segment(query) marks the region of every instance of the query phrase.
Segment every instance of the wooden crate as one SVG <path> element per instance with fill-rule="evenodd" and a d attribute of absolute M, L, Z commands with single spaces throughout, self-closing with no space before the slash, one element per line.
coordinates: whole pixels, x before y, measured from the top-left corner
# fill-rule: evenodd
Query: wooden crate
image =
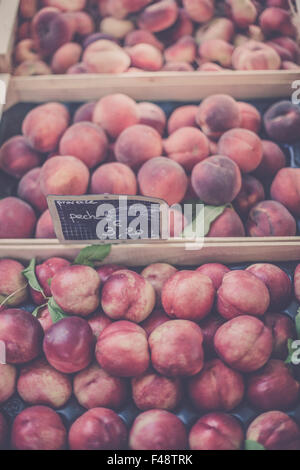
<path fill-rule="evenodd" d="M 12 60 L 15 38 L 15 34 L 17 30 L 17 20 L 18 16 L 19 0 L 0 0 L 0 72 L 11 72 L 13 64 Z"/>

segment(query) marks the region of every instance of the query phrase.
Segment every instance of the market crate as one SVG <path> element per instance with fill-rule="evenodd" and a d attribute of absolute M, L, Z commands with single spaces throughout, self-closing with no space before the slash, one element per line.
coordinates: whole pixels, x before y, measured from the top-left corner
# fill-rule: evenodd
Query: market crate
<path fill-rule="evenodd" d="M 13 52 L 15 40 L 15 35 L 17 28 L 17 21 L 19 4 L 19 0 L 0 0 L 0 72 L 11 72 L 13 65 Z"/>

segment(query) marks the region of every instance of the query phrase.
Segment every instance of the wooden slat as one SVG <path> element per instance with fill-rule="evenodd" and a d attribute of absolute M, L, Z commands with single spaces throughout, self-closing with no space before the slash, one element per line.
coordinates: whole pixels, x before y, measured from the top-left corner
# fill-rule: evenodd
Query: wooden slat
<path fill-rule="evenodd" d="M 19 0 L 1 0 L 0 3 L 0 72 L 12 72 L 12 58 L 15 38 L 15 34 L 17 27 L 18 10 L 19 6 Z"/>
<path fill-rule="evenodd" d="M 0 74 L 0 119 L 1 121 L 1 116 L 7 101 L 8 90 L 10 81 L 10 75 L 8 74 Z"/>

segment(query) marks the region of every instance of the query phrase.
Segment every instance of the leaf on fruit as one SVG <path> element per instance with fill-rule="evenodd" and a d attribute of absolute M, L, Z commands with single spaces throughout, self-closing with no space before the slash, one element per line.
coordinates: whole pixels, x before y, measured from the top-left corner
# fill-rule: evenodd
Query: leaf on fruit
<path fill-rule="evenodd" d="M 59 306 L 55 301 L 53 297 L 51 297 L 48 302 L 48 309 L 53 323 L 57 323 L 58 322 L 64 318 L 68 317 L 67 316 L 65 313 Z"/>
<path fill-rule="evenodd" d="M 266 450 L 263 445 L 255 441 L 250 440 L 246 440 L 245 443 L 245 450 Z"/>
<path fill-rule="evenodd" d="M 292 347 L 293 341 L 295 340 L 291 339 L 288 339 L 287 344 L 288 352 L 288 356 L 286 360 L 285 359 L 285 364 L 292 364 L 292 357 L 295 351 Z"/>
<path fill-rule="evenodd" d="M 300 307 L 297 311 L 297 314 L 295 318 L 295 322 L 297 334 L 297 338 L 300 339 Z"/>
<path fill-rule="evenodd" d="M 45 298 L 43 290 L 38 281 L 36 275 L 35 271 L 36 265 L 36 260 L 34 257 L 30 262 L 28 266 L 24 271 L 23 269 L 23 274 L 28 281 L 31 288 L 36 291 L 41 293 Z"/>
<path fill-rule="evenodd" d="M 96 262 L 102 262 L 109 254 L 111 250 L 111 245 L 94 245 L 86 247 L 82 250 L 81 251 L 77 257 L 74 262 L 75 265 L 83 265 L 91 267 L 94 267 Z"/>
<path fill-rule="evenodd" d="M 201 225 L 201 221 L 199 219 L 203 217 L 203 237 L 207 236 L 210 230 L 212 223 L 219 217 L 221 216 L 226 209 L 232 207 L 230 204 L 220 206 L 216 206 L 206 205 L 202 203 L 204 202 L 198 201 L 189 202 L 194 204 L 193 217 L 193 222 L 186 227 L 182 235 L 186 238 L 194 238 L 197 225 Z M 197 212 L 196 208 L 199 204 L 203 205 L 202 210 L 198 211 Z M 204 213 L 202 212 L 204 209 Z"/>

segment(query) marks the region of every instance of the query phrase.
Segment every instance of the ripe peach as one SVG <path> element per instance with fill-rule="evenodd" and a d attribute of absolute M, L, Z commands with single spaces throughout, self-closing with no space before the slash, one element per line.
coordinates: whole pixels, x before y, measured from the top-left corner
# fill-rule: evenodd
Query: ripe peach
<path fill-rule="evenodd" d="M 81 406 L 87 409 L 90 409 L 100 407 L 105 407 L 115 409 L 119 409 L 124 403 L 127 397 L 127 385 L 124 379 L 117 378 L 112 376 L 100 368 L 98 364 L 93 364 L 77 374 L 74 378 L 74 394 Z"/>
<path fill-rule="evenodd" d="M 290 38 L 285 36 L 283 36 L 276 38 L 272 38 L 272 40 L 268 41 L 267 44 L 274 48 L 278 53 L 283 61 L 298 62 L 300 55 L 300 50 L 298 45 L 297 42 Z"/>
<path fill-rule="evenodd" d="M 234 161 L 239 167 L 242 172 L 247 173 L 251 172 L 256 169 L 262 160 L 263 152 L 262 144 L 260 139 L 254 132 L 244 129 L 236 128 L 238 129 L 232 129 L 223 134 L 218 144 L 218 151 L 220 155 L 225 155 Z"/>
<path fill-rule="evenodd" d="M 139 114 L 139 124 L 147 125 L 156 129 L 159 134 L 163 135 L 165 130 L 167 118 L 165 113 L 162 108 L 157 105 L 153 103 L 147 102 L 141 102 L 137 104 Z"/>
<path fill-rule="evenodd" d="M 288 349 L 287 345 L 288 339 L 295 339 L 297 335 L 296 334 L 295 324 L 293 320 L 284 314 L 274 313 L 267 313 L 265 316 L 265 324 L 271 329 L 273 336 L 273 346 L 272 357 L 279 359 L 285 360 L 288 355 Z"/>
<path fill-rule="evenodd" d="M 281 59 L 279 55 L 273 48 L 266 44 L 258 41 L 250 40 L 239 46 L 235 49 L 232 56 L 232 60 L 233 68 L 237 70 L 276 70 L 280 69 L 281 65 Z"/>
<path fill-rule="evenodd" d="M 241 189 L 234 201 L 234 207 L 241 217 L 247 217 L 251 209 L 257 204 L 265 199 L 265 191 L 263 186 L 258 179 L 250 175 L 244 175 L 242 178 L 242 184 Z"/>
<path fill-rule="evenodd" d="M 103 313 L 101 312 L 99 313 L 93 314 L 92 316 L 88 318 L 88 322 L 91 328 L 96 339 L 98 339 L 103 330 L 113 322 Z"/>
<path fill-rule="evenodd" d="M 125 164 L 116 162 L 112 162 L 100 166 L 93 174 L 91 180 L 91 194 L 112 194 L 135 195 L 137 194 L 137 184 L 136 177 L 132 170 Z"/>
<path fill-rule="evenodd" d="M 293 143 L 298 140 L 297 135 L 300 124 L 300 111 L 298 105 L 294 104 L 289 101 L 283 101 L 278 102 L 270 107 L 264 115 L 264 125 L 267 133 L 271 140 L 281 143 Z"/>
<path fill-rule="evenodd" d="M 231 67 L 232 61 L 232 56 L 234 48 L 231 44 L 221 39 L 208 39 L 200 43 L 199 54 L 202 60 L 206 62 L 216 62 L 224 67 Z"/>
<path fill-rule="evenodd" d="M 16 370 L 15 366 L 7 364 L 0 364 L 0 403 L 6 402 L 15 393 L 16 389 L 17 370 Z M 0 440 L 1 443 L 1 437 Z M 1 429 L 1 424 L 0 427 Z M 1 436 L 1 431 L 0 434 Z"/>
<path fill-rule="evenodd" d="M 27 202 L 37 210 L 41 213 L 45 211 L 48 207 L 46 198 L 42 192 L 40 186 L 40 180 L 41 168 L 34 168 L 26 173 L 22 178 L 18 186 L 18 197 L 19 197 Z"/>
<path fill-rule="evenodd" d="M 281 8 L 273 7 L 269 7 L 264 10 L 259 19 L 259 23 L 265 35 L 271 35 L 274 33 L 283 35 L 288 36 L 295 37 L 296 32 L 294 24 L 292 22 L 290 12 L 285 10 Z"/>
<path fill-rule="evenodd" d="M 246 226 L 248 235 L 252 237 L 277 236 L 277 237 L 284 236 L 295 236 L 297 231 L 296 222 L 294 218 L 288 210 L 280 203 L 276 201 L 271 201 L 269 200 L 261 202 L 252 208 L 250 212 Z"/>
<path fill-rule="evenodd" d="M 95 29 L 95 26 L 93 17 L 89 14 L 83 11 L 76 11 L 78 12 L 68 13 L 69 16 L 71 16 L 71 21 L 74 20 L 76 34 L 82 37 L 85 37 L 94 33 Z"/>
<path fill-rule="evenodd" d="M 178 203 L 182 201 L 186 192 L 188 184 L 188 180 L 185 172 L 181 165 L 170 159 L 163 157 L 157 157 L 150 160 L 143 164 L 138 174 L 138 182 L 141 195 L 160 198 L 166 201 L 170 205 Z"/>
<path fill-rule="evenodd" d="M 273 142 L 266 140 L 262 140 L 263 150 L 263 156 L 262 160 L 260 164 L 255 171 L 255 175 L 263 180 L 267 179 L 269 180 L 273 178 L 279 170 L 286 166 L 286 158 L 284 153 L 278 145 Z"/>
<path fill-rule="evenodd" d="M 165 410 L 149 410 L 139 415 L 134 422 L 130 432 L 129 441 L 129 445 L 130 449 L 135 450 L 182 450 L 187 448 L 187 436 L 185 427 L 182 421 L 175 415 Z"/>
<path fill-rule="evenodd" d="M 143 328 L 131 322 L 125 321 L 120 321 L 112 324 L 105 328 L 98 339 L 96 347 L 96 358 L 101 367 L 108 373 L 115 376 L 124 377 L 134 377 L 143 374 L 148 368 L 150 361 L 148 347 L 147 336 Z"/>
<path fill-rule="evenodd" d="M 244 438 L 242 426 L 237 419 L 230 415 L 223 413 L 211 413 L 200 418 L 192 428 L 189 435 L 189 445 L 192 450 L 232 450 L 240 450 L 242 447 Z"/>
<path fill-rule="evenodd" d="M 214 5 L 214 0 L 183 0 L 183 5 L 188 14 L 192 20 L 200 23 L 204 23 L 212 19 L 214 15 L 215 10 Z"/>
<path fill-rule="evenodd" d="M 118 271 L 123 269 L 123 267 L 118 265 L 112 264 L 104 264 L 97 268 L 96 269 L 97 272 L 103 284 L 104 283 L 105 283 L 114 272 Z"/>
<path fill-rule="evenodd" d="M 119 19 L 112 17 L 106 17 L 101 20 L 100 25 L 100 32 L 109 34 L 116 38 L 120 40 L 125 38 L 127 34 L 134 30 L 135 27 L 133 22 L 128 19 Z"/>
<path fill-rule="evenodd" d="M 257 10 L 253 1 L 249 0 L 226 0 L 226 4 L 229 8 L 229 13 L 233 20 L 236 25 L 240 28 L 246 28 L 251 25 L 255 23 L 257 16 Z"/>
<path fill-rule="evenodd" d="M 230 411 L 237 407 L 241 402 L 243 398 L 245 389 L 242 375 L 226 366 L 223 362 L 218 359 L 214 359 L 206 363 L 202 371 L 197 375 L 191 378 L 188 384 L 189 396 L 193 403 L 196 409 L 208 411 Z"/>
<path fill-rule="evenodd" d="M 162 54 L 159 49 L 149 44 L 140 43 L 126 49 L 126 53 L 127 52 L 131 60 L 131 65 L 140 69 L 150 71 L 157 71 L 162 69 L 163 63 L 163 58 Z"/>
<path fill-rule="evenodd" d="M 271 187 L 271 198 L 283 204 L 293 215 L 298 216 L 300 215 L 300 207 L 299 209 L 300 198 L 298 192 L 300 185 L 300 169 L 296 168 L 282 168 L 276 175 Z"/>
<path fill-rule="evenodd" d="M 196 57 L 196 43 L 193 37 L 189 36 L 183 36 L 176 42 L 172 45 L 165 49 L 164 55 L 166 62 L 186 62 L 191 63 L 195 61 Z"/>
<path fill-rule="evenodd" d="M 241 118 L 241 122 L 240 127 L 244 129 L 247 129 L 258 134 L 260 130 L 261 126 L 261 116 L 258 110 L 252 105 L 248 103 L 242 102 L 238 102 L 239 110 L 240 108 Z"/>
<path fill-rule="evenodd" d="M 69 68 L 74 65 L 78 63 L 80 59 L 82 51 L 82 47 L 79 44 L 72 42 L 63 45 L 58 49 L 53 56 L 51 63 L 51 68 L 54 74 L 62 74 L 66 73 Z"/>
<path fill-rule="evenodd" d="M 206 23 L 202 26 L 196 31 L 196 39 L 199 44 L 205 41 L 213 39 L 220 39 L 229 43 L 232 39 L 234 35 L 234 24 L 230 19 L 221 17 L 223 18 L 215 18 L 208 23 Z"/>
<path fill-rule="evenodd" d="M 161 51 L 163 51 L 164 47 L 163 43 L 158 40 L 154 34 L 149 31 L 140 29 L 139 29 L 128 33 L 125 38 L 125 43 L 124 41 L 125 46 L 130 47 L 134 46 L 141 43 L 145 44 L 149 44 L 155 47 Z"/>
<path fill-rule="evenodd" d="M 218 329 L 225 321 L 223 318 L 217 315 L 213 314 L 214 315 L 210 315 L 198 324 L 201 328 L 203 335 L 203 345 L 205 354 L 213 357 L 216 355 L 214 345 L 214 337 Z"/>
<path fill-rule="evenodd" d="M 252 316 L 242 315 L 228 321 L 219 328 L 215 334 L 214 343 L 216 351 L 220 358 L 231 367 L 242 372 L 252 372 L 257 370 L 266 364 L 272 353 L 273 340 L 271 330 L 258 319 Z"/>
<path fill-rule="evenodd" d="M 98 103 L 96 104 L 93 117 L 93 122 L 99 125 L 114 139 L 118 137 L 125 129 L 139 123 L 139 115 L 137 106 L 134 100 L 127 96 L 122 94 L 114 94 L 112 95 L 108 95 L 100 99 Z"/>
<path fill-rule="evenodd" d="M 13 424 L 12 431 L 12 447 L 18 450 L 63 450 L 66 446 L 67 433 L 61 418 L 55 411 L 45 406 L 33 406 L 22 411 L 16 418 Z"/>
<path fill-rule="evenodd" d="M 47 297 L 51 297 L 51 291 L 49 283 L 52 282 L 52 278 L 62 269 L 70 266 L 70 262 L 65 259 L 56 257 L 53 257 L 48 259 L 42 263 L 36 266 L 35 271 L 36 277 L 43 292 L 43 293 L 36 291 L 31 288 L 31 295 L 33 299 L 36 304 L 40 305 L 44 304 Z"/>
<path fill-rule="evenodd" d="M 179 271 L 167 280 L 163 287 L 162 294 L 162 302 L 165 312 L 172 318 L 177 318 L 187 320 L 199 321 L 209 314 L 213 305 L 215 294 L 213 284 L 209 277 L 202 274 L 196 271 Z"/>
<path fill-rule="evenodd" d="M 23 274 L 24 266 L 20 263 L 14 260 L 8 259 L 0 259 L 0 312 L 3 305 L 7 307 L 16 307 L 24 303 L 28 299 L 28 295 L 27 282 Z"/>
<path fill-rule="evenodd" d="M 184 8 L 179 8 L 177 18 L 174 24 L 170 27 L 158 33 L 159 38 L 166 46 L 170 46 L 176 42 L 181 38 L 185 36 L 193 36 L 194 29 L 194 25 L 188 14 Z"/>
<path fill-rule="evenodd" d="M 104 312 L 113 320 L 118 320 L 123 319 L 139 323 L 146 319 L 149 316 L 153 309 L 155 304 L 155 291 L 151 284 L 144 277 L 132 271 L 124 269 L 113 273 L 105 283 L 102 290 L 101 304 Z"/>
<path fill-rule="evenodd" d="M 53 221 L 49 210 L 46 210 L 40 217 L 38 221 L 37 222 L 35 234 L 35 238 L 40 239 L 54 239 L 56 238 L 56 234 L 54 228 Z"/>
<path fill-rule="evenodd" d="M 40 323 L 43 329 L 44 333 L 53 325 L 53 322 L 49 311 L 47 307 L 45 307 L 39 311 L 38 320 Z"/>
<path fill-rule="evenodd" d="M 240 125 L 241 121 L 241 114 L 237 103 L 233 98 L 228 95 L 222 95 L 213 95 L 203 100 L 198 109 L 196 117 L 196 122 L 205 134 L 210 138 L 217 140 L 223 133 Z"/>
<path fill-rule="evenodd" d="M 38 4 L 37 0 L 22 0 L 20 1 L 19 12 L 22 17 L 23 18 L 28 19 L 32 19 L 37 12 L 38 7 L 37 2 Z"/>
<path fill-rule="evenodd" d="M 170 319 L 166 314 L 165 314 L 163 310 L 154 310 L 147 319 L 143 322 L 142 322 L 140 326 L 144 329 L 148 337 L 158 326 L 159 326 L 164 323 L 171 320 Z"/>
<path fill-rule="evenodd" d="M 204 264 L 195 271 L 199 272 L 204 275 L 208 276 L 211 280 L 216 291 L 217 290 L 218 290 L 222 283 L 222 281 L 226 273 L 227 274 L 231 270 L 224 265 L 217 263 L 207 263 L 209 264 Z"/>
<path fill-rule="evenodd" d="M 0 200 L 0 239 L 32 238 L 36 222 L 36 217 L 34 212 L 30 205 L 20 199 L 13 197 L 8 197 Z"/>
<path fill-rule="evenodd" d="M 186 320 L 172 320 L 157 327 L 151 334 L 149 338 L 149 344 L 151 352 L 151 356 L 152 364 L 156 371 L 163 375 L 171 377 L 188 376 L 195 375 L 201 371 L 203 367 L 203 350 L 202 346 L 203 336 L 200 327 L 193 322 Z"/>
<path fill-rule="evenodd" d="M 94 42 L 87 46 L 83 54 L 82 60 L 89 73 L 122 73 L 127 71 L 131 62 L 130 58 L 127 53 L 114 42 L 112 41 L 102 39 Z"/>
<path fill-rule="evenodd" d="M 40 57 L 36 50 L 34 46 L 34 41 L 30 38 L 26 38 L 17 43 L 15 47 L 14 56 L 16 64 L 19 64 L 26 61 L 36 61 L 40 59 Z"/>
<path fill-rule="evenodd" d="M 193 127 L 181 127 L 181 128 L 172 133 L 164 142 L 164 149 L 168 157 L 172 160 L 180 164 L 188 171 L 192 170 L 196 164 L 208 157 L 209 153 L 209 143 L 207 137 L 199 130 Z"/>
<path fill-rule="evenodd" d="M 122 10 L 126 12 L 126 14 L 128 13 L 132 13 L 140 11 L 142 9 L 152 3 L 152 0 L 109 0 L 109 6 L 108 10 L 112 13 L 113 10 L 116 15 L 118 18 L 117 14 L 118 12 L 120 16 L 122 12 Z M 119 12 L 117 11 L 119 8 Z"/>
<path fill-rule="evenodd" d="M 141 274 L 153 287 L 155 291 L 156 297 L 156 305 L 161 307 L 161 297 L 163 288 L 166 282 L 177 272 L 176 268 L 168 264 L 164 263 L 156 263 L 150 265 L 143 270 Z"/>
<path fill-rule="evenodd" d="M 14 75 L 17 76 L 29 76 L 50 75 L 52 74 L 50 67 L 43 61 L 26 61 L 24 62 L 14 69 Z"/>
<path fill-rule="evenodd" d="M 31 147 L 29 141 L 25 137 L 21 136 L 16 136 L 11 138 L 4 143 L 0 149 L 0 166 L 3 171 L 9 174 L 18 179 L 24 176 L 27 172 L 36 167 L 41 163 L 41 158 L 38 152 Z"/>
<path fill-rule="evenodd" d="M 300 446 L 300 431 L 299 427 L 294 420 L 284 413 L 279 411 L 269 411 L 258 416 L 250 425 L 247 430 L 246 439 L 257 442 L 262 445 L 263 445 L 266 450 L 299 450 Z"/>
<path fill-rule="evenodd" d="M 52 195 L 79 195 L 86 194 L 89 182 L 89 178 L 90 176 L 88 168 L 81 160 L 72 156 L 56 156 L 46 161 L 41 169 L 40 180 L 41 190 L 45 196 Z"/>
<path fill-rule="evenodd" d="M 207 237 L 216 237 L 214 238 L 223 237 L 245 237 L 245 229 L 243 224 L 239 216 L 234 210 L 230 208 L 226 208 L 222 214 L 214 220 L 210 227 Z"/>
<path fill-rule="evenodd" d="M 93 118 L 93 115 L 96 104 L 96 102 L 89 102 L 85 104 L 84 104 L 78 108 L 74 115 L 73 122 L 75 124 L 79 122 L 92 122 Z"/>
<path fill-rule="evenodd" d="M 186 106 L 181 106 L 175 109 L 172 113 L 168 121 L 168 131 L 169 135 L 179 129 L 183 127 L 197 127 L 196 120 L 196 116 L 198 109 L 198 107 L 194 105 L 184 105 Z"/>
<path fill-rule="evenodd" d="M 233 201 L 240 191 L 242 184 L 242 180 L 240 170 L 237 164 L 232 160 L 220 154 L 215 156 L 210 157 L 199 163 L 193 168 L 191 181 L 194 190 L 200 200 L 209 205 L 222 205 Z"/>
<path fill-rule="evenodd" d="M 264 282 L 269 291 L 270 297 L 270 309 L 282 309 L 286 307 L 291 300 L 292 289 L 292 285 L 291 281 L 289 277 L 282 269 L 275 265 L 266 263 L 262 263 L 249 266 L 246 271 L 253 274 L 263 282 Z"/>
<path fill-rule="evenodd" d="M 55 150 L 60 139 L 68 126 L 70 117 L 68 111 L 64 105 L 57 103 L 48 103 L 36 107 L 27 114 L 22 125 L 22 130 L 24 135 L 32 146 L 38 151 L 43 152 L 50 152 Z"/>
<path fill-rule="evenodd" d="M 182 398 L 182 387 L 179 379 L 163 377 L 156 373 L 149 371 L 141 376 L 132 379 L 132 393 L 135 404 L 139 409 L 145 411 L 155 409 L 173 410 L 178 406 Z"/>
<path fill-rule="evenodd" d="M 154 33 L 165 30 L 174 24 L 178 16 L 178 8 L 177 3 L 173 0 L 161 0 L 156 3 L 152 5 L 147 6 L 140 14 L 138 18 L 138 25 L 140 29 L 144 29 Z"/>

